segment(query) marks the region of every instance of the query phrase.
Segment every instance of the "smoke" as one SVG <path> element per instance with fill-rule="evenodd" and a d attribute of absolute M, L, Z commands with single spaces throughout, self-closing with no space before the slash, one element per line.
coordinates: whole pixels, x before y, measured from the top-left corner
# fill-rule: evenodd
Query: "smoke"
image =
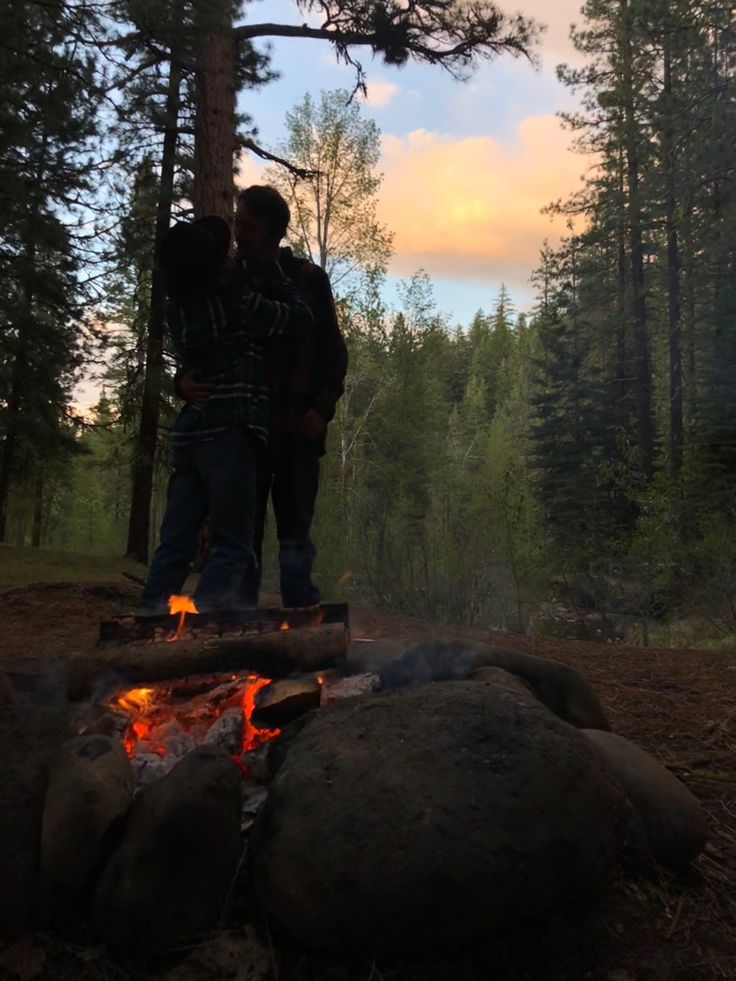
<path fill-rule="evenodd" d="M 400 657 L 382 668 L 380 674 L 382 688 L 387 689 L 419 685 L 435 681 L 460 680 L 466 679 L 477 666 L 474 647 L 461 641 L 437 640 L 422 643 L 409 649 Z"/>

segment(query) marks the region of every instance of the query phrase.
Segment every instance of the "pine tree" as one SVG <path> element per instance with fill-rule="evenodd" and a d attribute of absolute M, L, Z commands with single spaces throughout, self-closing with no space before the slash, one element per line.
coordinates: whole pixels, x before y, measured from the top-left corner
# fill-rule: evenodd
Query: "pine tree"
<path fill-rule="evenodd" d="M 79 235 L 80 208 L 91 191 L 93 167 L 87 154 L 97 131 L 98 84 L 94 61 L 74 43 L 85 8 L 59 3 L 20 2 L 3 8 L 0 27 L 4 39 L 0 54 L 0 274 L 7 287 L 0 299 L 0 442 L 0 541 L 6 540 L 9 499 L 17 481 L 32 474 L 38 498 L 43 495 L 43 470 L 46 462 L 73 452 L 76 445 L 67 422 L 72 385 L 83 355 L 84 332 L 80 278 Z"/>

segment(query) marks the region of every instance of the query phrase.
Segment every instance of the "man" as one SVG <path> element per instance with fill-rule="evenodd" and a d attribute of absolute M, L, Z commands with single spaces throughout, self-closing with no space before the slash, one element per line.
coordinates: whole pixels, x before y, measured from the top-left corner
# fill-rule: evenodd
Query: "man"
<path fill-rule="evenodd" d="M 311 323 L 311 312 L 272 262 L 269 300 L 244 283 L 226 285 L 226 271 L 231 233 L 225 220 L 211 217 L 197 224 L 176 223 L 162 242 L 160 260 L 169 298 L 167 321 L 179 362 L 198 370 L 208 385 L 208 400 L 188 403 L 179 413 L 172 432 L 174 471 L 158 548 L 153 559 L 141 601 L 141 610 L 165 610 L 168 597 L 181 589 L 196 548 L 199 530 L 205 516 L 209 516 L 211 549 L 194 597 L 199 611 L 225 609 L 237 603 L 244 571 L 252 564 L 253 528 L 256 508 L 259 443 L 265 448 L 269 419 L 267 375 L 264 366 L 264 346 L 280 336 L 300 338 Z"/>
<path fill-rule="evenodd" d="M 246 605 L 257 605 L 261 579 L 262 544 L 269 494 L 272 500 L 278 536 L 281 594 L 284 607 L 310 606 L 320 602 L 320 594 L 311 577 L 316 552 L 310 534 L 319 482 L 320 459 L 324 454 L 327 428 L 343 390 L 347 364 L 347 351 L 339 329 L 329 279 L 325 271 L 306 260 L 295 257 L 290 249 L 278 247 L 288 228 L 290 217 L 288 205 L 276 189 L 255 184 L 239 194 L 235 223 L 235 235 L 244 281 L 268 297 L 277 267 L 296 285 L 313 314 L 312 337 L 300 346 L 286 339 L 274 339 L 266 348 L 271 408 L 268 452 L 259 459 L 254 546 L 256 561 L 249 568 L 243 581 L 240 599 Z M 180 393 L 188 402 L 206 397 L 207 389 L 191 372 L 179 380 Z"/>

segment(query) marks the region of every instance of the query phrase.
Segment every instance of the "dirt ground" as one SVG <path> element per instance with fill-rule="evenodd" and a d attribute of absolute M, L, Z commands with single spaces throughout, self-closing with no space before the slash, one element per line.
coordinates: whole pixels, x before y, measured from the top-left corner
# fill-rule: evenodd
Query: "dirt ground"
<path fill-rule="evenodd" d="M 556 918 L 505 938 L 496 948 L 417 963 L 380 963 L 364 959 L 352 961 L 320 958 L 294 950 L 262 924 L 246 932 L 238 923 L 239 911 L 231 911 L 232 928 L 215 939 L 211 947 L 176 967 L 132 966 L 113 961 L 101 951 L 40 937 L 10 949 L 0 948 L 0 979 L 67 981 L 166 979 L 170 981 L 227 978 L 255 981 L 535 981 L 706 981 L 736 978 L 736 653 L 636 648 L 443 627 L 391 613 L 353 607 L 350 618 L 354 637 L 390 637 L 411 644 L 435 635 L 491 640 L 508 648 L 555 658 L 579 670 L 596 690 L 615 731 L 637 742 L 681 778 L 700 800 L 709 817 L 712 836 L 706 851 L 685 876 L 664 872 L 620 883 L 598 909 L 574 917 Z M 0 660 L 21 657 L 62 656 L 94 646 L 99 621 L 130 608 L 138 596 L 134 585 L 98 584 L 24 588 L 0 593 Z"/>

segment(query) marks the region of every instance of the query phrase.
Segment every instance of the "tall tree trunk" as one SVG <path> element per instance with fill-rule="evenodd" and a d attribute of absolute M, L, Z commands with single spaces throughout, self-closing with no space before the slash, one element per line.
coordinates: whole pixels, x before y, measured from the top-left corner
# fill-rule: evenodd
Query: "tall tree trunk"
<path fill-rule="evenodd" d="M 628 286 L 625 214 L 623 210 L 625 198 L 624 187 L 624 161 L 622 151 L 619 157 L 618 185 L 619 203 L 617 211 L 616 236 L 617 287 L 616 308 L 617 321 L 616 330 L 615 424 L 617 441 L 624 438 L 629 426 L 630 382 L 628 364 L 628 332 L 627 328 L 629 315 L 627 290 Z M 614 506 L 617 526 L 624 529 L 630 522 L 632 512 L 630 499 L 621 483 L 616 481 L 614 492 Z"/>
<path fill-rule="evenodd" d="M 234 7 L 231 0 L 218 0 L 207 5 L 200 18 L 201 39 L 198 47 L 197 64 L 193 206 L 196 219 L 205 215 L 218 215 L 230 222 L 233 214 L 234 187 L 233 164 L 235 141 L 235 101 L 236 43 L 233 31 Z"/>
<path fill-rule="evenodd" d="M 8 421 L 0 455 L 0 544 L 6 541 L 8 507 L 14 467 L 19 443 L 18 423 L 24 400 L 24 377 L 27 361 L 27 332 L 33 316 L 34 296 L 32 286 L 26 281 L 23 290 L 23 301 L 21 317 L 17 325 L 17 340 L 11 375 L 11 385 L 6 412 Z M 28 239 L 26 245 L 26 278 L 35 270 L 37 250 L 37 227 L 41 203 L 40 196 L 36 195 L 32 201 L 28 225 Z M 39 159 L 36 169 L 37 188 L 41 188 L 45 170 L 48 139 L 44 133 L 40 148 Z"/>
<path fill-rule="evenodd" d="M 156 259 L 161 241 L 169 227 L 173 195 L 177 138 L 177 127 L 181 101 L 181 70 L 172 55 L 167 91 L 165 125 L 155 235 L 153 268 L 141 413 L 136 443 L 126 557 L 145 563 L 148 558 L 150 531 L 150 517 L 163 373 L 163 358 L 165 319 L 165 296 L 163 280 Z"/>
<path fill-rule="evenodd" d="M 698 416 L 698 398 L 696 316 L 695 287 L 695 262 L 692 224 L 693 220 L 693 207 L 691 195 L 683 207 L 683 218 L 684 282 L 684 319 L 686 331 L 687 395 L 687 418 L 691 422 Z"/>
<path fill-rule="evenodd" d="M 635 107 L 630 11 L 628 0 L 620 0 L 622 85 L 624 114 L 629 230 L 633 324 L 634 333 L 635 373 L 634 381 L 640 472 L 647 481 L 651 479 L 653 472 L 653 433 L 651 403 L 651 372 L 645 291 L 644 260 L 639 170 L 639 144 Z"/>
<path fill-rule="evenodd" d="M 18 348 L 13 364 L 10 393 L 6 411 L 8 423 L 0 454 L 0 542 L 6 542 L 8 509 L 12 479 L 18 445 L 17 421 L 22 405 L 22 380 L 25 368 L 24 330 L 19 330 Z"/>
<path fill-rule="evenodd" d="M 43 528 L 44 481 L 42 472 L 40 472 L 37 478 L 34 496 L 34 508 L 32 530 L 32 538 L 31 545 L 36 548 L 40 547 L 42 542 Z"/>
<path fill-rule="evenodd" d="M 664 88 L 665 114 L 662 136 L 665 177 L 667 250 L 669 374 L 670 416 L 670 473 L 673 481 L 678 481 L 682 471 L 684 446 L 681 329 L 680 268 L 680 252 L 676 216 L 677 201 L 676 196 L 674 135 L 670 38 L 665 33 L 664 48 Z"/>

